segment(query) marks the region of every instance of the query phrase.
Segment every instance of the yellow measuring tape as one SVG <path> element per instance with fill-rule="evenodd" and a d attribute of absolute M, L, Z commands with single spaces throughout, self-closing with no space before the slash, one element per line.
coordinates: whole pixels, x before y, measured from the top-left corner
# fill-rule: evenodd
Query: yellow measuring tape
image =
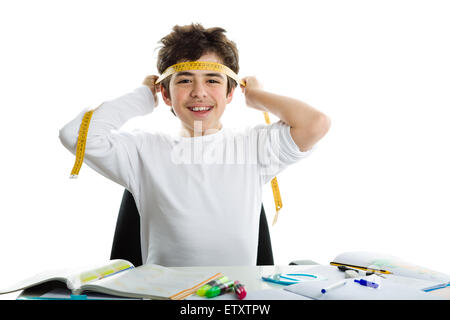
<path fill-rule="evenodd" d="M 77 178 L 83 162 L 86 144 L 88 130 L 91 118 L 95 109 L 87 112 L 83 116 L 79 131 L 76 149 L 76 156 L 75 163 L 71 172 L 70 178 Z"/>
<path fill-rule="evenodd" d="M 245 82 L 239 79 L 235 72 L 226 66 L 222 64 L 211 62 L 198 61 L 184 62 L 175 64 L 167 68 L 159 77 L 154 84 L 157 84 L 172 74 L 184 71 L 191 70 L 205 70 L 214 71 L 226 74 L 236 81 L 239 84 L 245 86 Z"/>
<path fill-rule="evenodd" d="M 278 219 L 278 215 L 280 210 L 282 207 L 282 202 L 278 184 L 277 179 L 275 176 L 271 181 L 272 190 L 275 203 L 275 207 L 276 211 L 273 221 L 272 226 L 273 224 L 274 226 Z M 266 124 L 270 124 L 270 121 L 269 116 L 267 112 L 263 112 L 265 118 Z"/>
<path fill-rule="evenodd" d="M 155 84 L 159 84 L 162 80 L 175 73 L 188 70 L 209 70 L 223 73 L 229 76 L 242 86 L 246 85 L 244 81 L 240 80 L 236 74 L 231 69 L 224 65 L 212 62 L 194 61 L 192 62 L 184 62 L 172 65 L 166 69 L 156 81 Z M 84 114 L 80 127 L 76 150 L 76 159 L 71 173 L 70 178 L 77 178 L 79 174 L 80 169 L 83 162 L 86 144 L 88 130 L 91 118 L 95 109 L 89 111 Z M 277 178 L 275 177 L 271 180 L 271 184 L 274 198 L 276 211 L 272 225 L 275 225 L 278 219 L 279 212 L 282 207 L 282 203 Z M 265 111 L 264 114 L 266 124 L 270 124 L 269 114 Z"/>

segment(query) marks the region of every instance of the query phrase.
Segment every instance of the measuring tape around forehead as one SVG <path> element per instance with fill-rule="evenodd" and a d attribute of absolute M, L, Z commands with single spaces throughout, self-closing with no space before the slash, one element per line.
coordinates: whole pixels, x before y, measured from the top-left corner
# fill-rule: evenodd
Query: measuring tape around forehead
<path fill-rule="evenodd" d="M 236 73 L 228 67 L 222 64 L 212 62 L 200 61 L 191 61 L 189 62 L 184 62 L 175 64 L 167 68 L 156 81 L 155 84 L 159 83 L 166 78 L 175 73 L 191 70 L 205 70 L 214 71 L 226 74 L 233 79 L 239 84 L 245 86 L 245 82 L 239 79 Z"/>

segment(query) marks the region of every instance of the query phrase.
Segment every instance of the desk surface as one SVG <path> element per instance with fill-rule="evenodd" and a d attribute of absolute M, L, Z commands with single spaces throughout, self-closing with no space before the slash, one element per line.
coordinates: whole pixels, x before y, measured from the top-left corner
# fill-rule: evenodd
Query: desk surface
<path fill-rule="evenodd" d="M 264 275 L 269 275 L 275 273 L 288 273 L 308 269 L 314 265 L 290 265 L 288 266 L 219 266 L 197 267 L 174 267 L 172 269 L 192 271 L 205 271 L 215 273 L 222 273 L 232 280 L 238 280 L 245 285 L 247 292 L 262 290 L 267 289 L 280 288 L 284 286 L 262 281 L 261 277 Z M 21 293 L 21 291 L 2 295 L 1 294 L 0 299 L 7 300 L 15 300 Z"/>
<path fill-rule="evenodd" d="M 291 265 L 287 266 L 222 266 L 200 267 L 178 267 L 173 269 L 192 271 L 210 271 L 214 273 L 221 273 L 228 277 L 231 280 L 238 280 L 245 285 L 246 291 L 254 291 L 266 289 L 280 288 L 285 286 L 264 281 L 260 278 L 264 275 L 264 276 L 276 273 L 292 273 L 310 268 L 317 265 Z"/>
<path fill-rule="evenodd" d="M 172 267 L 176 270 L 197 271 L 212 273 L 222 273 L 231 280 L 239 280 L 245 287 L 248 294 L 247 297 L 250 300 L 275 300 L 279 299 L 286 300 L 303 300 L 305 297 L 282 290 L 272 290 L 282 288 L 285 286 L 269 282 L 263 281 L 261 277 L 277 273 L 303 273 L 304 271 L 313 267 L 318 267 L 318 265 L 286 265 L 284 266 L 225 266 L 191 267 Z M 1 295 L 0 299 L 13 300 L 19 297 L 22 292 L 17 292 L 8 294 Z M 446 299 L 450 299 L 450 289 L 448 295 L 445 291 L 441 298 Z M 188 298 L 191 299 L 201 298 L 195 295 Z M 424 281 L 416 279 L 412 279 L 413 282 Z M 227 298 L 225 295 L 220 298 Z M 435 299 L 433 297 L 428 298 Z"/>

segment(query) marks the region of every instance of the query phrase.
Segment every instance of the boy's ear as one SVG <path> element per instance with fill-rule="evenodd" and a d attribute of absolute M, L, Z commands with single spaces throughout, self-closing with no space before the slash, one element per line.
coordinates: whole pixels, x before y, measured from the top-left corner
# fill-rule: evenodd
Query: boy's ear
<path fill-rule="evenodd" d="M 166 105 L 171 106 L 172 106 L 172 104 L 169 93 L 168 92 L 164 87 L 164 86 L 161 85 L 161 95 Z"/>
<path fill-rule="evenodd" d="M 234 91 L 236 87 L 233 87 L 230 92 L 231 93 L 228 93 L 226 101 L 227 101 L 227 104 L 229 104 L 232 100 L 234 92 Z"/>

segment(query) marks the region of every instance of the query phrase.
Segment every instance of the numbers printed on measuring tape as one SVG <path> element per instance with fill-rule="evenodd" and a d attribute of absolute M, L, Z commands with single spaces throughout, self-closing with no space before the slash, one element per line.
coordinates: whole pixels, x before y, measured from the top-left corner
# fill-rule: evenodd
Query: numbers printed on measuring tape
<path fill-rule="evenodd" d="M 245 83 L 241 80 L 240 80 L 235 72 L 225 65 L 213 62 L 201 61 L 191 61 L 189 62 L 184 62 L 178 63 L 168 67 L 160 76 L 156 81 L 155 84 L 159 83 L 166 78 L 175 73 L 183 71 L 192 70 L 209 70 L 223 73 L 227 75 L 233 79 L 239 84 L 245 86 Z"/>
<path fill-rule="evenodd" d="M 278 219 L 278 214 L 282 207 L 282 202 L 278 184 L 277 179 L 275 176 L 271 181 L 272 190 L 274 199 L 276 212 L 273 220 L 272 225 L 275 225 Z M 270 124 L 270 120 L 269 116 L 267 112 L 263 112 L 264 114 L 266 124 Z"/>
<path fill-rule="evenodd" d="M 84 114 L 80 127 L 78 137 L 76 149 L 76 156 L 75 163 L 71 172 L 70 178 L 77 178 L 83 162 L 86 145 L 87 135 L 89 127 L 90 121 L 95 110 L 90 110 Z"/>

